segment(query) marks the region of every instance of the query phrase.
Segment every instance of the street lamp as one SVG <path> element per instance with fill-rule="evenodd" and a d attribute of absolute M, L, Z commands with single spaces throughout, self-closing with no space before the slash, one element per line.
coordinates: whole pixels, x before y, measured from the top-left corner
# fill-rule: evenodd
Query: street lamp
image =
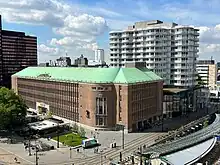
<path fill-rule="evenodd" d="M 39 159 L 38 154 L 39 150 L 37 146 L 35 146 L 35 154 L 36 158 L 35 156 L 36 161 L 36 165 L 38 165 L 38 161 Z"/>
<path fill-rule="evenodd" d="M 57 148 L 59 148 L 59 124 L 58 122 L 57 129 Z"/>
<path fill-rule="evenodd" d="M 102 156 L 103 150 L 101 150 L 100 153 L 100 165 L 104 164 L 103 163 Z"/>
<path fill-rule="evenodd" d="M 122 125 L 122 148 L 124 151 L 124 127 L 126 126 Z"/>

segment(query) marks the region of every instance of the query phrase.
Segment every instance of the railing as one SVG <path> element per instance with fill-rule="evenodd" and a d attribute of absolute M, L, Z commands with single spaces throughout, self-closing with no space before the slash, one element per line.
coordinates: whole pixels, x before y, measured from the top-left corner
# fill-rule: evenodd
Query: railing
<path fill-rule="evenodd" d="M 149 147 L 145 152 L 145 153 L 156 152 L 161 154 L 165 154 L 173 152 L 180 150 L 189 146 L 191 146 L 207 139 L 211 137 L 220 131 L 220 115 L 216 115 L 216 119 L 215 120 L 212 124 L 201 130 L 186 136 L 168 143 L 156 145 L 156 146 Z M 160 142 L 169 138 L 174 137 L 177 133 L 178 131 L 179 133 L 181 129 L 176 132 L 175 132 L 170 135 L 168 135 L 165 139 L 161 140 L 160 141 Z M 182 130 L 186 130 L 184 128 L 184 126 Z M 190 125 L 192 126 L 193 121 Z"/>

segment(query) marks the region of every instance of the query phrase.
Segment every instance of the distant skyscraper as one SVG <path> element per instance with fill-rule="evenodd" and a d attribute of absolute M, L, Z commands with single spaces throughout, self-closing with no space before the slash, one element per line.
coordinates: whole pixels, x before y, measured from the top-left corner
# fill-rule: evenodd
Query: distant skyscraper
<path fill-rule="evenodd" d="M 56 60 L 57 65 L 56 66 L 64 67 L 71 66 L 71 61 L 70 57 L 61 57 Z"/>
<path fill-rule="evenodd" d="M 79 68 L 80 67 L 88 66 L 88 59 L 83 56 L 83 54 L 81 54 L 81 56 L 75 60 L 75 66 L 76 64 Z"/>
<path fill-rule="evenodd" d="M 11 75 L 12 75 L 21 70 L 29 66 L 37 66 L 37 38 L 35 37 L 30 36 L 26 36 L 24 32 L 18 32 L 14 31 L 2 30 L 1 15 L 0 18 L 0 86 L 4 86 L 10 88 L 11 86 Z"/>
<path fill-rule="evenodd" d="M 101 64 L 104 64 L 105 63 L 104 54 L 104 49 L 97 49 L 95 52 L 95 61 Z"/>
<path fill-rule="evenodd" d="M 199 35 L 198 30 L 192 27 L 179 25 L 175 23 L 165 23 L 158 20 L 152 21 L 137 22 L 133 25 L 128 27 L 126 30 L 118 31 L 114 31 L 110 32 L 110 65 L 113 67 L 125 67 L 125 64 L 131 62 L 146 62 L 146 67 L 157 74 L 164 79 L 165 84 L 174 86 L 187 87 L 196 85 L 196 62 L 198 55 L 199 40 L 198 37 Z"/>

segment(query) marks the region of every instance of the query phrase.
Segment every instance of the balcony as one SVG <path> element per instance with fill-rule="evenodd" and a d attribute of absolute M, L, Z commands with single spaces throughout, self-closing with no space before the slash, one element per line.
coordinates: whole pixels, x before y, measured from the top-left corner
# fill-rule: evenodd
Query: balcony
<path fill-rule="evenodd" d="M 118 46 L 110 45 L 110 49 L 118 49 L 120 47 Z"/>
<path fill-rule="evenodd" d="M 133 46 L 131 45 L 122 45 L 121 48 L 131 48 Z"/>
<path fill-rule="evenodd" d="M 120 41 L 118 40 L 114 41 L 116 40 L 110 40 L 109 42 L 112 44 L 120 43 Z"/>
<path fill-rule="evenodd" d="M 128 39 L 124 40 L 120 41 L 123 43 L 127 43 L 131 41 Z"/>
<path fill-rule="evenodd" d="M 121 37 L 117 35 L 110 35 L 111 36 L 108 38 L 112 39 L 116 39 Z"/>
<path fill-rule="evenodd" d="M 129 37 L 129 34 L 125 33 L 123 33 L 121 37 L 124 38 Z"/>
<path fill-rule="evenodd" d="M 116 51 L 110 51 L 111 54 L 119 54 L 121 52 L 118 50 Z"/>

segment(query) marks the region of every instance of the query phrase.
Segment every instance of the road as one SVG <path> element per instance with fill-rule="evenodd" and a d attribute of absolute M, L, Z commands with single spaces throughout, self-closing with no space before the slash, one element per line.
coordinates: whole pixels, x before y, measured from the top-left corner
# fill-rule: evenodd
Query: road
<path fill-rule="evenodd" d="M 88 157 L 82 160 L 83 159 L 78 159 L 73 162 L 74 164 L 79 165 L 97 165 L 101 163 L 101 158 L 103 164 L 108 163 L 110 159 L 114 159 L 119 157 L 120 152 L 122 152 L 122 155 L 127 155 L 131 154 L 141 146 L 146 145 L 146 147 L 151 145 L 155 143 L 155 139 L 159 138 L 157 137 L 159 136 L 167 134 L 165 133 L 149 133 L 145 135 L 142 135 L 144 136 L 138 138 L 132 142 L 125 144 L 125 146 L 124 150 L 120 149 L 111 150 L 104 152 L 103 153 L 93 157 Z"/>

